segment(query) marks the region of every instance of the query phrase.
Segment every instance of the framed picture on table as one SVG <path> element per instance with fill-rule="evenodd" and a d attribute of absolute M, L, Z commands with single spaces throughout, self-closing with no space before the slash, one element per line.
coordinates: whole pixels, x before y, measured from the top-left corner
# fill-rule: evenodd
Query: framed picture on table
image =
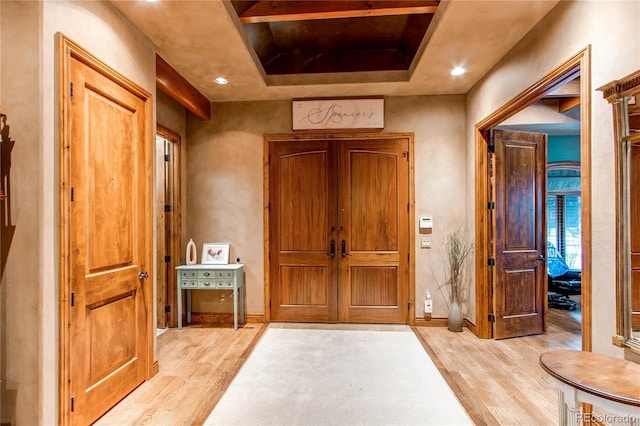
<path fill-rule="evenodd" d="M 201 264 L 228 264 L 229 258 L 229 253 L 230 243 L 204 243 L 202 253 L 201 260 Z"/>

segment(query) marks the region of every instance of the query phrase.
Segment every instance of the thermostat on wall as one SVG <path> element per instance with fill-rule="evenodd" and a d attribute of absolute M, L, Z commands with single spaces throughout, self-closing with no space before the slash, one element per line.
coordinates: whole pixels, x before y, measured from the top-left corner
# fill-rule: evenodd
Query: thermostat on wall
<path fill-rule="evenodd" d="M 422 229 L 432 229 L 433 227 L 433 217 L 431 216 L 424 216 L 419 218 L 419 228 Z"/>

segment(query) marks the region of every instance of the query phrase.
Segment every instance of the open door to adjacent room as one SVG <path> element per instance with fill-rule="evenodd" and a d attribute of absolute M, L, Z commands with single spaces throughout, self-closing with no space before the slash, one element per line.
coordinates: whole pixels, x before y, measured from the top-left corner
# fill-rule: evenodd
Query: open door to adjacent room
<path fill-rule="evenodd" d="M 509 338 L 546 332 L 546 289 L 547 279 L 545 258 L 546 246 L 545 208 L 547 141 L 546 134 L 501 130 L 495 130 L 491 133 L 494 155 L 493 180 L 493 191 L 495 199 L 494 218 L 495 265 L 493 302 L 495 319 L 494 328 L 494 338 Z"/>

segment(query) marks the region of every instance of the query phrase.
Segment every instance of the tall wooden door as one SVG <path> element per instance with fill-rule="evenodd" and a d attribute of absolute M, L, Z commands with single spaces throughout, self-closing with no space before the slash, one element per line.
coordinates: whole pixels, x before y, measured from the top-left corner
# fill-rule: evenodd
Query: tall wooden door
<path fill-rule="evenodd" d="M 335 216 L 336 208 L 335 153 L 329 141 L 284 141 L 270 144 L 270 245 L 271 261 L 270 282 L 276 284 L 271 286 L 271 318 L 276 321 L 333 322 L 337 321 L 336 260 L 336 229 Z"/>
<path fill-rule="evenodd" d="M 270 245 L 271 318 L 275 321 L 405 323 L 408 319 L 409 284 L 408 139 L 356 139 L 345 140 L 272 141 L 270 145 L 270 199 L 269 203 Z"/>
<path fill-rule="evenodd" d="M 174 132 L 158 124 L 155 141 L 155 177 L 156 257 L 156 326 L 160 328 L 177 327 L 176 301 L 177 297 L 175 268 L 181 264 L 182 253 L 181 210 L 181 203 L 180 136 Z"/>
<path fill-rule="evenodd" d="M 495 152 L 495 220 L 494 337 L 499 339 L 546 332 L 546 294 L 547 276 L 545 258 L 546 224 L 545 209 L 547 141 L 546 135 L 513 131 L 494 130 L 493 137 Z"/>
<path fill-rule="evenodd" d="M 391 140 L 363 140 L 339 141 L 339 171 L 338 238 L 340 242 L 339 273 L 339 322 L 377 323 L 408 323 L 408 276 L 409 260 L 408 221 L 409 211 L 408 188 L 408 141 L 404 139 Z"/>
<path fill-rule="evenodd" d="M 70 100 L 69 181 L 70 192 L 69 215 L 69 274 L 71 290 L 69 320 L 69 365 L 68 376 L 70 403 L 69 421 L 74 424 L 90 424 L 146 379 L 150 357 L 149 318 L 153 317 L 148 300 L 153 293 L 147 288 L 152 282 L 151 242 L 152 238 L 148 222 L 151 218 L 150 194 L 152 190 L 149 158 L 151 150 L 145 134 L 146 105 L 144 100 L 121 85 L 72 57 L 70 61 L 70 77 L 73 90 Z"/>

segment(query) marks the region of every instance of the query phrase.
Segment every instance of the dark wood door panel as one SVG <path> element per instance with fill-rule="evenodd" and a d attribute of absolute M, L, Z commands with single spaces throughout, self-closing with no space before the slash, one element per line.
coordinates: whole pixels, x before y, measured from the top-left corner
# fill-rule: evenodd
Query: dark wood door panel
<path fill-rule="evenodd" d="M 545 235 L 546 135 L 511 131 L 494 131 L 495 155 L 495 223 L 496 243 L 495 254 L 494 311 L 496 320 L 494 330 L 494 337 L 503 338 L 542 333 L 545 331 L 546 266 L 544 260 Z"/>

